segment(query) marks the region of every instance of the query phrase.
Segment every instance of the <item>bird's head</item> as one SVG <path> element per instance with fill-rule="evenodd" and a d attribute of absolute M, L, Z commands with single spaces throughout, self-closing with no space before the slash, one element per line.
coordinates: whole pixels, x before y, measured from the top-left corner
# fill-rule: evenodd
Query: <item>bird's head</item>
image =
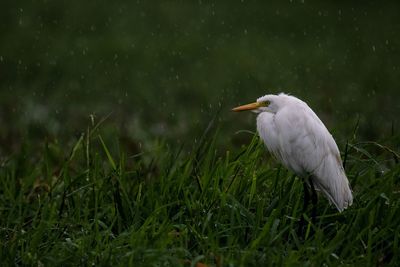
<path fill-rule="evenodd" d="M 285 98 L 288 97 L 286 94 L 282 94 L 276 95 L 266 95 L 259 98 L 258 98 L 256 102 L 236 107 L 231 110 L 236 112 L 243 111 L 251 111 L 257 113 L 268 112 L 272 113 L 276 113 L 279 109 L 284 103 L 285 102 Z"/>

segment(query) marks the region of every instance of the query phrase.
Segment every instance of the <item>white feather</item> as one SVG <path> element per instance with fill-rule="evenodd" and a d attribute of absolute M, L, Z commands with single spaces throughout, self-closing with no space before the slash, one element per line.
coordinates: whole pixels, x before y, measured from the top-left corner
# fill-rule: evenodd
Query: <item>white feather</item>
<path fill-rule="evenodd" d="M 322 191 L 325 195 L 336 207 L 340 212 L 352 204 L 353 198 L 349 183 L 342 165 L 339 150 L 332 136 L 322 122 L 306 103 L 295 97 L 284 94 L 278 95 L 267 95 L 258 99 L 257 102 L 263 102 L 268 101 L 268 107 L 261 107 L 256 111 L 260 113 L 257 118 L 257 129 L 268 150 L 285 166 L 301 177 L 305 178 L 310 177 L 316 189 Z"/>

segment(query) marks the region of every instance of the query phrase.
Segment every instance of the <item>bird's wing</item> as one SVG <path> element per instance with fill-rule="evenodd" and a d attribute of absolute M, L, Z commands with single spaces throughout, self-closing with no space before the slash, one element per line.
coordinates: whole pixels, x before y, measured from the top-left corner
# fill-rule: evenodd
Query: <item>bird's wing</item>
<path fill-rule="evenodd" d="M 296 106 L 285 107 L 275 114 L 275 117 L 274 121 L 277 133 L 279 145 L 279 149 L 282 156 L 284 165 L 285 165 L 299 175 L 304 176 L 313 171 L 320 164 L 321 160 L 326 152 L 326 146 L 322 145 L 327 131 L 320 120 L 316 116 L 312 110 L 302 105 L 294 105 Z"/>
<path fill-rule="evenodd" d="M 320 189 L 335 206 L 341 211 L 352 203 L 352 194 L 342 164 L 338 148 L 333 138 L 322 122 L 316 115 L 307 105 L 300 104 L 298 105 L 284 108 L 277 113 L 274 120 L 279 140 L 279 148 L 282 163 L 299 175 L 304 176 L 311 175 L 313 181 L 318 189 Z"/>

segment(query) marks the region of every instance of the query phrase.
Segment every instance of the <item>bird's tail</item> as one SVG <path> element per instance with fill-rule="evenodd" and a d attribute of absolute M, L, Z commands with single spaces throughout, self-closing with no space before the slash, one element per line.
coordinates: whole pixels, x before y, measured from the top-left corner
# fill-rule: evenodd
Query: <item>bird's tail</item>
<path fill-rule="evenodd" d="M 341 212 L 348 207 L 353 204 L 353 197 L 351 189 L 340 159 L 330 155 L 323 162 L 314 173 L 313 182 L 316 188 L 320 190 L 324 193 L 331 203 L 335 205 L 339 212 Z M 319 179 L 315 179 L 316 176 Z"/>

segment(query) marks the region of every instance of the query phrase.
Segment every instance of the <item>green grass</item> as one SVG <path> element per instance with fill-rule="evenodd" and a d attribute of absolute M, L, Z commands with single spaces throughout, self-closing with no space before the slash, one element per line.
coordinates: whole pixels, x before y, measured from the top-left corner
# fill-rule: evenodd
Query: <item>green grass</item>
<path fill-rule="evenodd" d="M 2 160 L 0 171 L 0 218 L 1 262 L 6 265 L 63 266 L 190 266 L 199 261 L 212 266 L 262 266 L 266 265 L 311 266 L 359 265 L 368 266 L 397 265 L 400 233 L 400 169 L 398 153 L 386 147 L 373 143 L 358 143 L 353 139 L 346 148 L 346 169 L 354 191 L 355 201 L 352 207 L 340 214 L 321 196 L 318 205 L 318 217 L 315 226 L 310 221 L 304 234 L 299 234 L 298 221 L 301 215 L 303 194 L 301 181 L 279 165 L 266 152 L 256 135 L 248 145 L 235 152 L 220 151 L 215 143 L 219 135 L 209 129 L 195 144 L 178 147 L 174 143 L 157 142 L 151 147 L 136 155 L 128 155 L 116 137 L 102 136 L 101 127 L 91 127 L 69 146 L 48 141 L 37 151 L 28 141 L 20 151 Z M 394 137 L 386 143 L 398 143 L 398 138 Z"/>
<path fill-rule="evenodd" d="M 399 124 L 400 108 L 397 96 L 400 88 L 400 30 L 399 2 L 385 3 L 374 1 L 145 1 L 4 1 L 1 9 L 0 78 L 0 265 L 66 266 L 93 265 L 169 266 L 190 265 L 200 261 L 212 266 L 319 265 L 398 265 L 400 210 Z M 233 114 L 228 110 L 237 105 L 253 101 L 262 94 L 283 92 L 300 97 L 307 102 L 332 132 L 343 154 L 346 170 L 354 190 L 355 204 L 340 215 L 322 196 L 319 202 L 317 223 L 308 225 L 303 234 L 298 231 L 303 199 L 302 182 L 274 161 L 253 134 L 237 131 L 241 129 L 254 129 L 254 114 Z M 200 134 L 218 110 L 220 115 L 215 118 L 220 131 L 214 132 L 211 122 L 204 135 Z M 105 123 L 93 123 L 109 114 Z M 93 122 L 87 127 L 88 115 Z"/>

